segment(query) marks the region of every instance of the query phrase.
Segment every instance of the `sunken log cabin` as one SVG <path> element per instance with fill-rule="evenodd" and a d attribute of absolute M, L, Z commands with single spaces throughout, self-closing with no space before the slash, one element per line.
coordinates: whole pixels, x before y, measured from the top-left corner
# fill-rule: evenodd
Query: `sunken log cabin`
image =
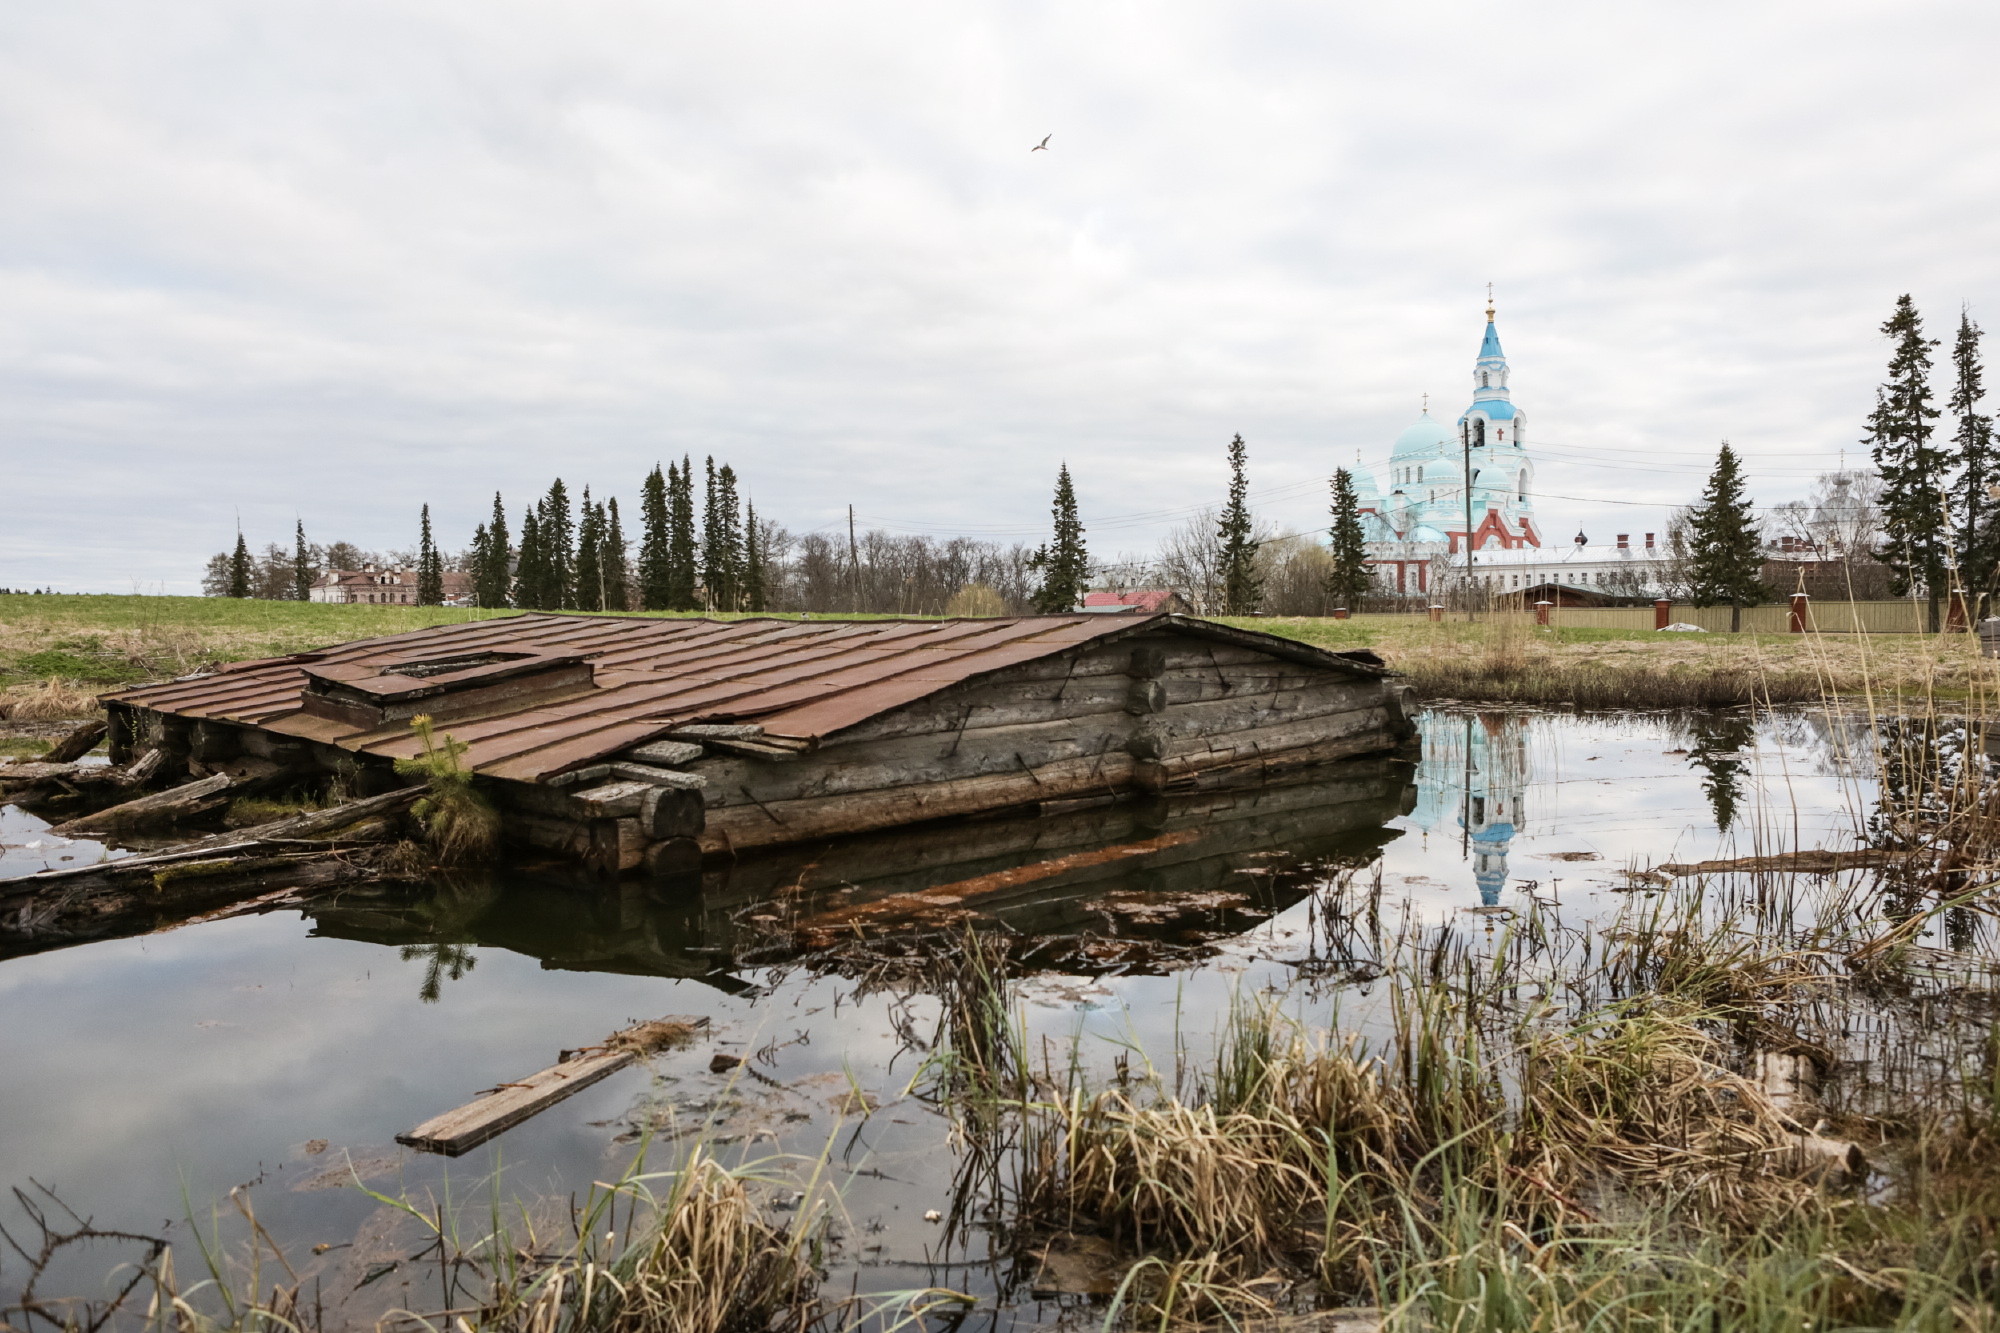
<path fill-rule="evenodd" d="M 281 786 L 339 775 L 363 796 L 406 783 L 393 764 L 422 752 L 411 722 L 422 715 L 464 747 L 461 758 L 503 814 L 504 838 L 612 872 L 689 873 L 703 856 L 1068 800 L 1188 791 L 1396 749 L 1413 737 L 1412 694 L 1369 653 L 1342 653 L 1176 614 L 1112 618 L 1088 615 L 945 621 L 720 620 L 531 614 L 439 627 L 266 660 L 106 695 L 114 763 L 159 748 L 170 770 Z"/>

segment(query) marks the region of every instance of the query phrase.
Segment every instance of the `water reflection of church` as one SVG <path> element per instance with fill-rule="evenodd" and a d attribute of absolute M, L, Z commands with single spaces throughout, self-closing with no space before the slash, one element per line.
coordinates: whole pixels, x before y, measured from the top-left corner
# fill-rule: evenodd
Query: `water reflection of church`
<path fill-rule="evenodd" d="M 1410 818 L 1429 835 L 1456 832 L 1472 865 L 1482 905 L 1498 905 L 1507 877 L 1507 853 L 1524 815 L 1523 801 L 1529 769 L 1525 729 L 1521 719 L 1503 714 L 1425 714 L 1418 719 L 1424 752 L 1416 774 L 1418 800 Z"/>

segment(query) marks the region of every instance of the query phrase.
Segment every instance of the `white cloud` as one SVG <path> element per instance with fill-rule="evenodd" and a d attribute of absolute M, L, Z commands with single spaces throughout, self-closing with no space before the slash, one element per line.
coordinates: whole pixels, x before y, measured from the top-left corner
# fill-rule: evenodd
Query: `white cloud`
<path fill-rule="evenodd" d="M 1240 429 L 1280 524 L 1317 521 L 1316 479 L 1360 450 L 1379 459 L 1425 390 L 1449 412 L 1463 406 L 1485 280 L 1497 281 L 1517 395 L 1552 450 L 1539 471 L 1546 492 L 1660 507 L 1545 500 L 1547 530 L 1646 528 L 1696 489 L 1719 437 L 1743 447 L 1760 501 L 1791 497 L 1856 439 L 1884 358 L 1874 328 L 1908 289 L 1943 335 L 1961 300 L 1999 309 L 1991 225 L 1999 200 L 1983 74 L 1997 19 L 1973 4 L 1231 6 L 372 3 L 82 0 L 0 14 L 0 480 L 0 583 L 122 590 L 165 580 L 186 590 L 241 511 L 252 541 L 285 540 L 296 512 L 319 537 L 408 546 L 421 502 L 461 541 L 500 488 L 516 506 L 554 476 L 629 496 L 656 457 L 715 451 L 745 472 L 761 510 L 804 529 L 859 511 L 940 532 L 1039 528 L 1058 460 L 1068 459 L 1100 549 L 1137 548 L 1162 526 L 1116 516 L 1194 506 L 1220 494 L 1223 444 Z"/>

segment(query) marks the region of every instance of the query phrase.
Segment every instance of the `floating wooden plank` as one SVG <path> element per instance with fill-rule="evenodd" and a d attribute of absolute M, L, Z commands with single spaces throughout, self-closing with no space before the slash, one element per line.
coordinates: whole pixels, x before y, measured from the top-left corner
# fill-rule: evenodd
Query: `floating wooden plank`
<path fill-rule="evenodd" d="M 517 1083 L 504 1084 L 488 1096 L 434 1118 L 397 1137 L 398 1142 L 418 1150 L 456 1156 L 477 1147 L 550 1106 L 628 1066 L 638 1057 L 633 1051 L 623 1050 L 584 1054 L 531 1075 Z"/>
<path fill-rule="evenodd" d="M 564 1052 L 558 1063 L 517 1082 L 503 1084 L 475 1101 L 434 1118 L 397 1137 L 397 1142 L 419 1150 L 457 1157 L 558 1102 L 626 1067 L 646 1053 L 684 1044 L 707 1026 L 708 1019 L 668 1017 L 635 1025 L 615 1033 L 600 1046 Z"/>
<path fill-rule="evenodd" d="M 1830 874 L 1848 870 L 1881 868 L 1910 858 L 1909 852 L 1864 848 L 1841 851 L 1812 849 L 1791 853 L 1689 863 L 1668 863 L 1656 867 L 1658 872 L 1672 876 L 1730 873 L 1785 873 Z"/>

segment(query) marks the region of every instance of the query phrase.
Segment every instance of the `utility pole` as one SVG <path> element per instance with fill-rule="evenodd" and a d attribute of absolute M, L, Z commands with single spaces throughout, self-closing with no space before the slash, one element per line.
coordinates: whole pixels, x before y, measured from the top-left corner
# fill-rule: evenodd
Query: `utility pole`
<path fill-rule="evenodd" d="M 1465 528 L 1467 581 L 1466 590 L 1468 624 L 1474 622 L 1473 601 L 1473 537 L 1470 453 L 1470 433 L 1467 423 L 1461 419 L 1462 471 L 1465 513 Z"/>
<path fill-rule="evenodd" d="M 855 535 L 855 527 L 854 506 L 849 504 L 850 552 L 852 580 L 852 613 L 858 615 L 860 611 L 860 571 L 858 559 L 858 547 Z"/>

